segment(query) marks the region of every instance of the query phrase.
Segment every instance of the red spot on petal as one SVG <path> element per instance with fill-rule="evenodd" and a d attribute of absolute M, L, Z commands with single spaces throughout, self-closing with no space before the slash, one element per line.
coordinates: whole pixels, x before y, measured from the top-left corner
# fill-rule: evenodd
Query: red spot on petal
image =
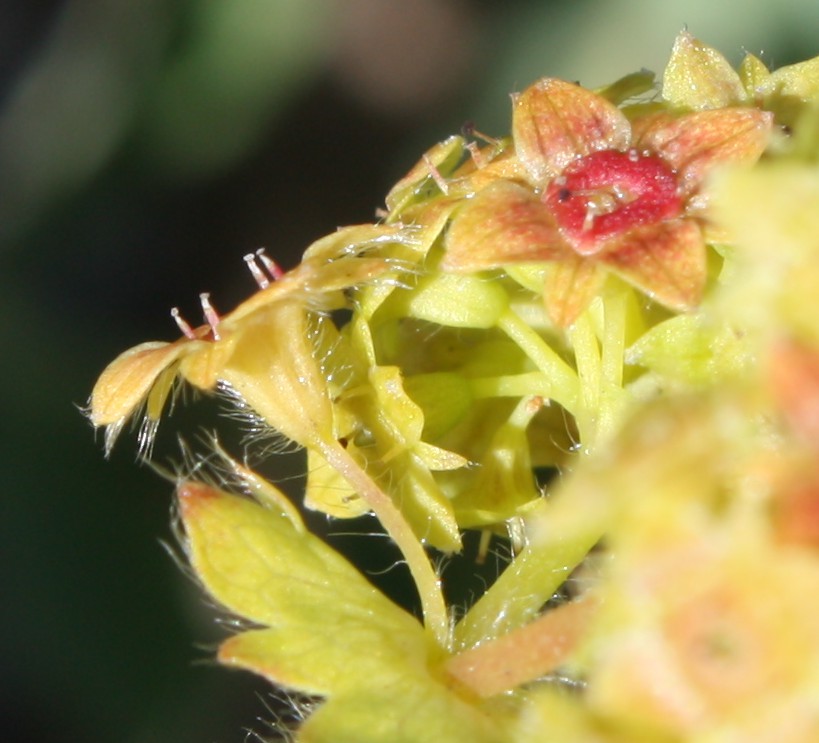
<path fill-rule="evenodd" d="M 543 199 L 554 215 L 562 232 L 579 255 L 590 255 L 599 251 L 608 239 L 622 234 L 633 227 L 656 223 L 679 216 L 684 205 L 678 191 L 678 182 L 675 172 L 660 158 L 631 151 L 604 150 L 576 159 L 546 189 Z"/>
<path fill-rule="evenodd" d="M 203 483 L 191 481 L 182 484 L 178 487 L 177 492 L 180 510 L 184 517 L 189 517 L 195 512 L 197 508 L 204 504 L 208 501 L 214 499 L 219 495 L 218 491 Z"/>

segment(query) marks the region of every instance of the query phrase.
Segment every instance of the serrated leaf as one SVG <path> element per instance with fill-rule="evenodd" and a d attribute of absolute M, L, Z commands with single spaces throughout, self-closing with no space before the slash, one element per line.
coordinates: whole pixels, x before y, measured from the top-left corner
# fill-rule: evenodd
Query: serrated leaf
<path fill-rule="evenodd" d="M 220 651 L 220 660 L 255 671 L 272 680 L 307 693 L 327 693 L 370 682 L 379 669 L 402 663 L 423 664 L 426 653 L 426 635 L 418 621 L 388 600 L 336 551 L 294 521 L 294 514 L 274 506 L 264 507 L 243 497 L 233 496 L 201 483 L 187 483 L 179 489 L 180 514 L 183 520 L 191 563 L 208 592 L 229 610 L 269 629 L 255 630 L 229 639 Z"/>
<path fill-rule="evenodd" d="M 294 524 L 292 515 L 276 508 L 274 499 L 268 508 L 197 482 L 180 487 L 180 509 L 187 536 L 192 565 L 209 592 L 229 609 L 268 627 L 244 632 L 224 642 L 218 654 L 221 663 L 251 670 L 274 682 L 302 692 L 329 698 L 302 727 L 298 741 L 395 743 L 424 740 L 428 734 L 440 743 L 468 740 L 479 743 L 501 741 L 498 722 L 455 690 L 456 683 L 431 667 L 440 662 L 440 650 L 433 650 L 420 623 L 376 591 L 347 561 L 318 538 Z"/>
<path fill-rule="evenodd" d="M 301 523 L 294 524 L 292 514 L 280 509 L 262 507 L 246 498 L 231 495 L 201 483 L 186 483 L 179 490 L 180 510 L 188 540 L 192 565 L 212 595 L 232 611 L 257 623 L 271 625 L 300 623 L 313 614 L 327 611 L 349 613 L 353 608 L 363 616 L 377 609 L 401 614 L 340 555 L 318 538 L 306 531 Z M 323 606 L 336 594 L 336 587 L 342 587 L 348 600 L 343 607 L 333 599 L 332 606 Z M 297 603 L 290 600 L 297 587 L 301 600 Z"/>
<path fill-rule="evenodd" d="M 502 711 L 495 707 L 492 714 L 475 704 L 469 703 L 441 680 L 435 680 L 425 676 L 396 674 L 379 684 L 373 684 L 353 694 L 348 694 L 332 699 L 316 711 L 303 726 L 297 739 L 298 743 L 419 743 L 427 741 L 439 743 L 502 743 L 508 739 L 500 730 L 503 722 Z"/>

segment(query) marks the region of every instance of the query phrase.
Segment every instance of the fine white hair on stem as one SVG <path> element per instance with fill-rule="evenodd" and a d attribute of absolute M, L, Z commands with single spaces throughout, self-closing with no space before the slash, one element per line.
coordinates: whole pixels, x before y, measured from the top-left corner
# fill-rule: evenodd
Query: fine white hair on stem
<path fill-rule="evenodd" d="M 314 711 L 321 702 L 321 698 L 291 691 L 282 688 L 278 688 L 268 694 L 268 699 L 261 695 L 256 694 L 269 715 L 269 719 L 257 718 L 259 724 L 268 730 L 267 734 L 259 731 L 247 729 L 245 740 L 260 743 L 295 743 L 298 729 Z"/>
<path fill-rule="evenodd" d="M 224 418 L 236 422 L 242 435 L 242 445 L 249 449 L 253 446 L 260 452 L 259 456 L 264 457 L 276 454 L 297 452 L 303 447 L 287 437 L 281 432 L 274 428 L 249 405 L 238 391 L 230 385 L 224 382 L 218 382 L 217 393 L 223 404 L 219 412 Z"/>

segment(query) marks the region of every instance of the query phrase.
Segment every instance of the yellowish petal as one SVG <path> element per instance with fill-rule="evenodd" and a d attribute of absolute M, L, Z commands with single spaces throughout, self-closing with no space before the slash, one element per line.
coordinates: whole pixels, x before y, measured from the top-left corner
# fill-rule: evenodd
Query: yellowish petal
<path fill-rule="evenodd" d="M 275 430 L 301 445 L 319 448 L 320 444 L 333 440 L 333 417 L 328 388 L 315 357 L 317 337 L 325 320 L 311 315 L 296 301 L 284 302 L 266 314 L 259 313 L 241 327 L 232 356 L 219 375 L 251 409 Z"/>
<path fill-rule="evenodd" d="M 432 174 L 448 176 L 460 162 L 465 150 L 465 140 L 459 136 L 452 136 L 441 142 L 436 144 L 426 152 L 407 174 L 396 183 L 387 195 L 385 202 L 391 217 L 403 211 L 406 206 L 426 195 L 431 196 L 440 193 Z"/>
<path fill-rule="evenodd" d="M 111 425 L 128 418 L 144 401 L 160 374 L 182 356 L 208 344 L 202 342 L 181 339 L 175 343 L 151 342 L 143 343 L 124 352 L 108 365 L 99 378 L 92 392 L 90 407 L 90 419 L 95 426 L 104 426 Z"/>
<path fill-rule="evenodd" d="M 394 269 L 396 265 L 387 258 L 375 256 L 358 257 L 353 254 L 333 260 L 323 256 L 305 258 L 298 266 L 264 288 L 259 290 L 222 319 L 221 325 L 228 328 L 261 309 L 289 299 L 298 299 L 311 308 L 318 310 L 334 310 L 343 306 L 342 290 L 371 281 Z"/>
<path fill-rule="evenodd" d="M 180 360 L 179 374 L 189 383 L 202 390 L 211 390 L 216 386 L 220 378 L 221 373 L 233 352 L 235 346 L 236 334 L 232 332 L 228 333 L 228 327 L 222 328 L 223 335 L 219 341 L 204 344 Z"/>
<path fill-rule="evenodd" d="M 396 307 L 406 315 L 444 326 L 453 327 L 490 328 L 495 326 L 507 308 L 509 299 L 507 293 L 495 282 L 484 277 L 467 274 L 437 273 L 422 278 L 412 292 L 403 293 L 401 304 L 396 303 Z"/>
<path fill-rule="evenodd" d="M 611 84 L 594 91 L 614 104 L 621 104 L 630 99 L 634 99 L 650 91 L 655 86 L 655 73 L 644 69 L 638 72 L 628 74 Z"/>
<path fill-rule="evenodd" d="M 760 59 L 752 54 L 747 54 L 742 61 L 738 71 L 742 84 L 745 89 L 748 98 L 753 101 L 757 100 L 771 75 L 768 69 Z"/>
<path fill-rule="evenodd" d="M 449 182 L 449 193 L 453 196 L 467 196 L 478 192 L 497 179 L 519 180 L 524 181 L 528 178 L 527 169 L 516 155 L 512 146 L 511 138 L 500 143 L 505 148 L 495 155 L 491 152 L 486 155 L 487 160 L 479 165 L 473 160 L 468 161 L 454 174 L 454 178 Z"/>
<path fill-rule="evenodd" d="M 307 482 L 304 499 L 304 506 L 337 518 L 355 518 L 370 512 L 370 505 L 357 494 L 355 490 L 339 472 L 328 463 L 320 453 L 313 449 L 307 449 Z M 355 450 L 355 445 L 350 441 L 346 448 Z"/>
<path fill-rule="evenodd" d="M 556 176 L 574 159 L 603 149 L 625 149 L 630 143 L 631 129 L 625 115 L 613 104 L 604 98 L 575 84 L 552 78 L 543 78 L 514 98 L 513 119 L 513 137 L 517 155 L 526 168 L 533 183 L 539 185 Z"/>
<path fill-rule="evenodd" d="M 696 39 L 686 30 L 678 35 L 674 44 L 669 62 L 664 73 L 662 89 L 663 97 L 676 106 L 698 110 L 718 108 L 737 104 L 745 100 L 745 91 L 738 75 L 723 56 L 718 51 Z"/>
<path fill-rule="evenodd" d="M 766 79 L 759 89 L 763 95 L 768 96 L 794 97 L 803 101 L 816 100 L 819 96 L 819 56 L 809 60 L 777 69 Z"/>

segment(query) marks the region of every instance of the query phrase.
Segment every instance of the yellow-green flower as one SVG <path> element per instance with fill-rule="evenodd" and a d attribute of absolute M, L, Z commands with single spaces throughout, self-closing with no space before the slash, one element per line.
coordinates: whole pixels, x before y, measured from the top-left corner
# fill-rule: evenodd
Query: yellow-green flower
<path fill-rule="evenodd" d="M 303 445 L 316 442 L 313 426 L 328 418 L 325 386 L 313 356 L 321 321 L 314 312 L 342 307 L 344 289 L 375 280 L 396 268 L 394 260 L 357 254 L 384 240 L 407 241 L 408 237 L 395 227 L 366 225 L 347 228 L 316 243 L 312 248 L 312 256 L 268 284 L 226 316 L 218 317 L 205 296 L 202 301 L 209 322 L 195 328 L 184 327 L 184 336 L 175 342 L 146 342 L 124 352 L 106 367 L 93 389 L 88 414 L 94 426 L 106 428 L 106 449 L 110 449 L 125 423 L 145 403 L 145 417 L 142 446 L 147 447 L 177 378 L 181 378 L 201 390 L 213 390 L 221 381 L 253 399 L 247 401 L 267 422 L 285 435 Z M 317 405 L 326 411 L 309 421 L 309 411 Z M 268 389 L 260 391 L 261 378 L 267 379 Z M 276 367 L 283 370 L 278 380 L 272 372 Z M 254 366 L 260 371 L 260 379 L 253 380 Z"/>

